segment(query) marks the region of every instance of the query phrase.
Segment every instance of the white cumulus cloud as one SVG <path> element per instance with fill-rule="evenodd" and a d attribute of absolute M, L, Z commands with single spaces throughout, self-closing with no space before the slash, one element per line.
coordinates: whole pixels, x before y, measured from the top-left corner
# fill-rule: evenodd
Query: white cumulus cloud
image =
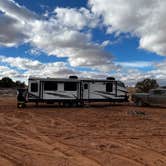
<path fill-rule="evenodd" d="M 114 33 L 118 34 L 123 33 L 130 33 L 140 38 L 140 48 L 145 49 L 149 51 L 157 53 L 157 54 L 166 56 L 166 35 L 165 31 L 166 27 L 166 9 L 165 11 L 166 1 L 164 0 L 109 0 L 89 0 L 89 4 L 93 12 L 99 16 L 103 17 L 103 22 L 106 27 L 107 25 L 107 33 Z"/>
<path fill-rule="evenodd" d="M 94 27 L 98 25 L 99 19 L 92 13 L 88 9 L 84 8 L 83 7 L 79 9 L 75 8 L 61 8 L 57 7 L 54 11 L 54 12 L 56 16 L 55 16 L 57 20 L 60 24 L 71 28 L 82 29 L 84 27 Z"/>
<path fill-rule="evenodd" d="M 66 78 L 70 76 L 71 75 L 76 75 L 80 77 L 92 78 L 105 78 L 107 75 L 104 73 L 100 72 L 96 72 L 88 71 L 90 72 L 83 71 L 81 72 L 74 69 L 70 66 L 66 65 L 68 64 L 64 62 L 55 62 L 43 63 L 37 60 L 32 60 L 28 58 L 14 57 L 6 57 L 2 55 L 0 55 L 0 78 L 8 76 L 15 80 L 20 79 L 23 81 L 27 82 L 28 78 L 28 77 L 32 76 L 33 77 L 50 77 L 54 78 L 61 77 Z"/>
<path fill-rule="evenodd" d="M 4 12 L 1 17 L 10 19 L 11 23 L 3 24 L 4 28 L 0 28 L 0 34 L 2 38 L 0 38 L 0 44 L 4 46 L 13 46 L 17 45 L 21 43 L 29 43 L 33 47 L 41 50 L 49 55 L 54 55 L 58 57 L 67 57 L 70 65 L 75 67 L 79 66 L 88 67 L 95 69 L 109 71 L 116 68 L 112 62 L 112 55 L 108 52 L 107 52 L 97 44 L 91 41 L 91 34 L 88 32 L 82 32 L 81 30 L 85 27 L 95 27 L 97 24 L 97 19 L 95 19 L 95 15 L 91 13 L 88 9 L 83 8 L 77 9 L 71 8 L 56 8 L 52 14 L 48 19 L 45 19 L 32 12 L 24 7 L 21 6 L 12 0 L 2 0 L 0 3 L 0 11 Z M 6 29 L 5 30 L 5 26 L 10 27 Z"/>

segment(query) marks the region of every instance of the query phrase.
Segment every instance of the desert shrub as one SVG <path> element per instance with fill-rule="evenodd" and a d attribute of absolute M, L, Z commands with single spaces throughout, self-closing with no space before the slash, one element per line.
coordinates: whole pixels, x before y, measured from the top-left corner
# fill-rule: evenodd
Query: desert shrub
<path fill-rule="evenodd" d="M 150 91 L 148 90 L 154 89 L 159 87 L 159 86 L 156 80 L 147 78 L 147 79 L 142 80 L 144 81 L 137 82 L 136 87 L 135 85 L 136 91 L 136 92 L 141 93 L 141 92 L 145 92 L 146 93 Z"/>
<path fill-rule="evenodd" d="M 15 83 L 17 88 L 25 88 L 26 87 L 25 82 L 17 81 Z"/>
<path fill-rule="evenodd" d="M 5 77 L 1 79 L 0 82 L 0 87 L 4 87 L 4 88 L 8 87 L 11 88 L 11 87 L 15 87 L 15 84 L 12 79 L 8 77 Z"/>
<path fill-rule="evenodd" d="M 7 77 L 5 77 L 1 79 L 0 82 L 0 88 L 25 88 L 26 86 L 24 82 L 18 81 L 14 82 L 11 78 Z"/>

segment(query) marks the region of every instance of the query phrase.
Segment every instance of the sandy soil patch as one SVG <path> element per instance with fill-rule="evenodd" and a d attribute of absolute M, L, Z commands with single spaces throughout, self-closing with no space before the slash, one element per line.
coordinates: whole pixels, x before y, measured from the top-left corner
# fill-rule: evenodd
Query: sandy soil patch
<path fill-rule="evenodd" d="M 32 104 L 28 105 L 28 107 L 24 109 L 17 109 L 15 98 L 11 97 L 6 97 L 0 98 L 0 166 L 13 165 L 47 166 L 121 166 L 134 166 L 132 165 L 141 166 L 143 165 L 166 166 L 166 108 L 140 108 L 133 106 L 126 106 L 118 105 L 110 106 L 106 105 L 94 106 L 86 108 L 61 108 L 54 106 L 40 105 L 36 107 Z"/>

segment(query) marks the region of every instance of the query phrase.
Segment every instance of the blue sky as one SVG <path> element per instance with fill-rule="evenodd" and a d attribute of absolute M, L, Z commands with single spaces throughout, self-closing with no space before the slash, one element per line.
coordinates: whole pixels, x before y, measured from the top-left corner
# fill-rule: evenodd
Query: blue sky
<path fill-rule="evenodd" d="M 35 76 L 66 77 L 72 73 L 81 77 L 90 77 L 101 78 L 112 75 L 129 85 L 134 85 L 136 82 L 148 77 L 156 79 L 161 85 L 166 84 L 166 62 L 165 58 L 166 52 L 166 36 L 165 30 L 166 26 L 164 22 L 166 15 L 165 9 L 162 7 L 166 5 L 165 0 L 162 0 L 161 2 L 149 0 L 146 3 L 142 0 L 138 2 L 131 0 L 127 1 L 123 0 L 103 0 L 102 2 L 99 0 L 58 0 L 54 1 L 50 0 L 40 0 L 36 1 L 26 0 L 0 0 L 0 22 L 1 26 L 0 31 L 0 77 L 9 76 L 16 80 L 21 80 L 26 81 L 29 76 Z"/>

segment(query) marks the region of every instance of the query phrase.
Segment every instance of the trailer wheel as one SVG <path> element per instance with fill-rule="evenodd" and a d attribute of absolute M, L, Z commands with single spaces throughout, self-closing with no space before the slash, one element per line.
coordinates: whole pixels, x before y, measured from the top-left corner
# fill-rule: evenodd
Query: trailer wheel
<path fill-rule="evenodd" d="M 17 103 L 17 108 L 25 108 L 26 106 L 26 104 L 24 103 Z"/>
<path fill-rule="evenodd" d="M 81 102 L 77 101 L 76 103 L 76 107 L 81 107 Z"/>
<path fill-rule="evenodd" d="M 63 102 L 63 107 L 69 107 L 70 105 L 70 103 L 68 102 Z"/>
<path fill-rule="evenodd" d="M 38 107 L 39 105 L 39 103 L 37 102 L 35 102 L 35 107 Z"/>
<path fill-rule="evenodd" d="M 22 104 L 18 103 L 17 104 L 17 108 L 22 108 Z"/>
<path fill-rule="evenodd" d="M 79 106 L 79 102 L 77 100 L 76 102 L 72 102 L 72 107 L 78 107 Z"/>
<path fill-rule="evenodd" d="M 142 100 L 137 100 L 136 102 L 136 106 L 140 107 L 144 106 L 144 104 Z"/>

